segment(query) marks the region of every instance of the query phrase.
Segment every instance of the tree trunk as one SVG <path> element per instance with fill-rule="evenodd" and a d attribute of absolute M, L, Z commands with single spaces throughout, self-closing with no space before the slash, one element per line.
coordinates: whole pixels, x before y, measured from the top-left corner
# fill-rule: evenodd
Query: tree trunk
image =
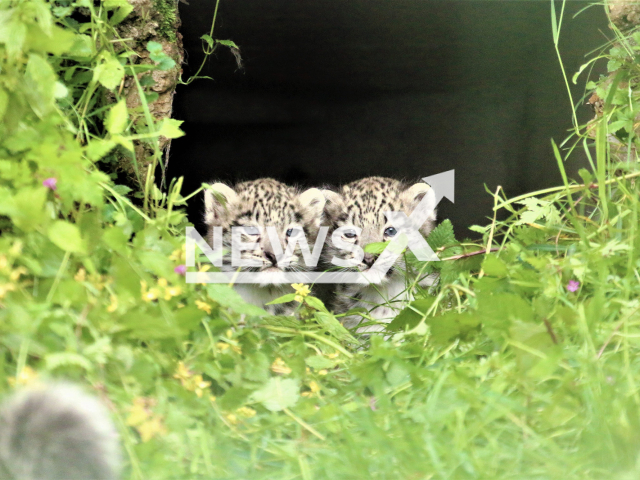
<path fill-rule="evenodd" d="M 161 44 L 164 52 L 175 61 L 176 66 L 168 70 L 152 70 L 152 78 L 155 84 L 150 87 L 152 92 L 158 93 L 158 98 L 148 104 L 150 112 L 156 121 L 171 117 L 173 98 L 176 86 L 182 72 L 181 66 L 184 56 L 182 37 L 178 30 L 181 24 L 178 11 L 178 0 L 126 0 L 133 6 L 133 10 L 117 28 L 120 38 L 127 39 L 127 45 L 137 53 L 139 57 L 130 59 L 135 63 L 153 64 L 146 47 L 150 40 Z M 139 188 L 144 185 L 148 169 L 155 159 L 156 152 L 152 144 L 141 141 L 134 141 L 136 163 L 131 156 L 120 155 L 118 161 L 118 170 L 124 172 L 130 185 Z M 124 79 L 122 91 L 129 109 L 140 107 L 141 103 L 134 77 L 129 76 Z M 164 176 L 169 156 L 170 140 L 160 136 L 159 143 L 159 160 L 162 167 L 162 182 L 164 185 Z M 144 75 L 140 74 L 139 79 Z"/>

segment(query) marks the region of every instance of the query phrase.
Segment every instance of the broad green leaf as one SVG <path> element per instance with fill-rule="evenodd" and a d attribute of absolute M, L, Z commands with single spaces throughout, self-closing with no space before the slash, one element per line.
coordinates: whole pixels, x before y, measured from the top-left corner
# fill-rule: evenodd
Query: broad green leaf
<path fill-rule="evenodd" d="M 119 86 L 124 77 L 124 68 L 118 60 L 110 54 L 106 54 L 104 62 L 99 64 L 95 69 L 93 79 L 99 82 L 109 90 L 114 90 Z"/>
<path fill-rule="evenodd" d="M 113 135 L 123 133 L 129 120 L 127 109 L 126 101 L 122 98 L 119 102 L 112 106 L 107 114 L 105 121 L 105 127 L 109 133 Z"/>
<path fill-rule="evenodd" d="M 150 53 L 149 58 L 158 64 L 158 70 L 168 70 L 172 68 L 176 65 L 174 60 L 165 53 L 160 43 L 153 41 L 147 42 L 147 49 Z"/>
<path fill-rule="evenodd" d="M 363 249 L 365 253 L 377 254 L 381 254 L 386 248 L 390 242 L 386 241 L 388 242 L 376 242 L 365 245 L 364 249 Z"/>
<path fill-rule="evenodd" d="M 485 273 L 490 276 L 501 278 L 506 277 L 508 274 L 507 266 L 503 261 L 494 254 L 490 254 L 485 256 L 485 258 L 482 264 L 482 268 Z"/>
<path fill-rule="evenodd" d="M 184 132 L 179 128 L 183 121 L 168 118 L 163 120 L 158 133 L 161 136 L 172 139 L 177 138 L 184 136 Z"/>
<path fill-rule="evenodd" d="M 304 298 L 305 303 L 309 306 L 317 310 L 322 312 L 329 313 L 327 309 L 322 301 L 316 297 L 312 296 L 308 296 Z"/>
<path fill-rule="evenodd" d="M 293 379 L 274 377 L 268 381 L 266 385 L 252 394 L 250 398 L 252 402 L 262 403 L 264 407 L 273 412 L 280 411 L 293 406 L 297 403 L 300 397 L 299 388 L 300 390 L 299 382 Z"/>
<path fill-rule="evenodd" d="M 58 247 L 65 251 L 77 253 L 82 253 L 86 252 L 86 245 L 82 238 L 80 231 L 77 226 L 68 222 L 61 220 L 56 220 L 49 228 L 47 233 L 50 240 Z"/>
<path fill-rule="evenodd" d="M 35 114 L 42 118 L 50 112 L 54 107 L 54 94 L 57 77 L 51 66 L 44 58 L 37 54 L 30 54 L 25 74 L 25 96 Z"/>
<path fill-rule="evenodd" d="M 103 3 L 107 9 L 112 10 L 118 9 L 114 13 L 109 20 L 109 23 L 114 26 L 120 23 L 133 11 L 134 7 L 131 3 L 126 0 L 104 0 Z"/>
<path fill-rule="evenodd" d="M 359 343 L 351 334 L 337 319 L 333 314 L 317 311 L 314 316 L 319 325 L 327 331 L 338 340 L 356 344 Z"/>
<path fill-rule="evenodd" d="M 224 284 L 211 284 L 207 286 L 207 291 L 210 298 L 220 304 L 220 305 L 231 309 L 237 313 L 251 316 L 260 317 L 267 315 L 267 313 L 261 308 L 245 302 L 239 294 L 232 288 Z"/>
<path fill-rule="evenodd" d="M 400 331 L 413 328 L 417 325 L 434 303 L 436 297 L 427 297 L 420 299 L 414 300 L 409 306 L 403 309 L 389 325 L 387 325 L 387 330 L 392 331 Z"/>
<path fill-rule="evenodd" d="M 338 363 L 335 359 L 330 359 L 326 357 L 318 355 L 314 355 L 306 358 L 305 361 L 306 365 L 317 370 L 324 369 L 329 369 L 334 367 Z"/>

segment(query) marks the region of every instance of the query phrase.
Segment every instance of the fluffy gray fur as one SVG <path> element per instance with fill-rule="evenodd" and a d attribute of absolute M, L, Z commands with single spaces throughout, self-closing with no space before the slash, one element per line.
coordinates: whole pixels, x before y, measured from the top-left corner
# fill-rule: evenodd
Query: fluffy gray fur
<path fill-rule="evenodd" d="M 0 405 L 0 478 L 10 480 L 115 480 L 119 475 L 120 456 L 118 435 L 107 410 L 96 398 L 85 393 L 74 385 L 59 383 L 45 386 L 30 388 L 16 394 Z"/>

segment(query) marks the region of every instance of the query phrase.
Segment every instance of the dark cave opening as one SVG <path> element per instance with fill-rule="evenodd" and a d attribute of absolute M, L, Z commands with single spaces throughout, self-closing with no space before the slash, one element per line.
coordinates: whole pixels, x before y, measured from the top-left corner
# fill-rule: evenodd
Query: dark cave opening
<path fill-rule="evenodd" d="M 438 217 L 452 219 L 458 238 L 474 235 L 466 228 L 473 224 L 485 224 L 492 213 L 493 199 L 486 191 L 501 185 L 510 196 L 559 184 L 561 180 L 549 139 L 564 141 L 571 126 L 571 107 L 552 39 L 549 1 L 395 1 L 373 0 L 297 2 L 272 2 L 253 0 L 237 3 L 220 1 L 215 38 L 232 40 L 240 46 L 244 67 L 240 70 L 231 51 L 220 47 L 201 72 L 213 78 L 178 87 L 174 102 L 174 118 L 184 120 L 183 129 L 187 135 L 172 142 L 168 178 L 184 176 L 184 194 L 213 179 L 232 182 L 269 176 L 299 186 L 335 185 L 374 175 L 415 180 L 451 169 L 456 169 L 456 203 L 442 202 Z M 584 55 L 605 42 L 606 19 L 602 7 L 591 7 L 572 18 L 587 2 L 567 2 L 560 46 L 564 64 L 569 78 L 586 60 Z M 203 58 L 200 36 L 208 32 L 216 2 L 179 4 L 187 59 L 183 79 L 194 73 Z M 188 210 L 190 221 L 201 228 L 202 195 L 191 200 Z M 584 95 L 585 75 L 571 88 L 575 103 Z M 585 162 L 579 153 L 566 166 L 571 177 Z M 578 117 L 583 123 L 593 115 L 587 106 L 578 108 Z"/>

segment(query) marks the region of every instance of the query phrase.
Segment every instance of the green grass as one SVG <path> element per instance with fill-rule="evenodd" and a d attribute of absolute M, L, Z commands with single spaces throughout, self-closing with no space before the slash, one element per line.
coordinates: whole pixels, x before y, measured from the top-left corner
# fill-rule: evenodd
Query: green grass
<path fill-rule="evenodd" d="M 122 103 L 102 104 L 106 89 L 117 99 L 122 76 L 134 69 L 114 46 L 114 7 L 88 5 L 92 15 L 83 26 L 71 22 L 72 5 L 0 1 L 0 306 L 0 394 L 8 394 L 16 385 L 53 377 L 66 377 L 95 388 L 108 398 L 122 437 L 126 465 L 123 478 L 140 479 L 365 479 L 632 479 L 640 475 L 640 266 L 638 162 L 629 152 L 628 162 L 610 153 L 611 141 L 637 142 L 629 112 L 638 112 L 638 93 L 621 85 L 635 82 L 635 47 L 606 53 L 615 81 L 593 84 L 606 104 L 593 136 L 578 124 L 568 147 L 553 146 L 565 184 L 510 200 L 498 189 L 493 213 L 506 209 L 509 218 L 473 228 L 482 238 L 481 242 L 457 243 L 447 222 L 429 240 L 445 262 L 417 267 L 440 271 L 440 282 L 404 311 L 388 341 L 375 336 L 360 343 L 317 303 L 307 299 L 297 318 L 275 317 L 242 302 L 228 285 L 188 285 L 174 267 L 184 264 L 185 199 L 180 195 L 181 181 L 162 193 L 149 178 L 140 199 L 95 167 L 115 148 L 128 149 L 136 139 L 156 140 L 160 132 L 178 135 L 176 123 L 155 124 L 147 109 L 122 112 Z M 581 171 L 580 184 L 565 177 L 563 166 L 575 148 L 587 149 L 593 169 Z M 621 46 L 637 33 L 616 31 Z M 48 177 L 57 179 L 55 192 L 41 183 Z M 561 24 L 555 16 L 554 41 L 558 41 Z"/>

